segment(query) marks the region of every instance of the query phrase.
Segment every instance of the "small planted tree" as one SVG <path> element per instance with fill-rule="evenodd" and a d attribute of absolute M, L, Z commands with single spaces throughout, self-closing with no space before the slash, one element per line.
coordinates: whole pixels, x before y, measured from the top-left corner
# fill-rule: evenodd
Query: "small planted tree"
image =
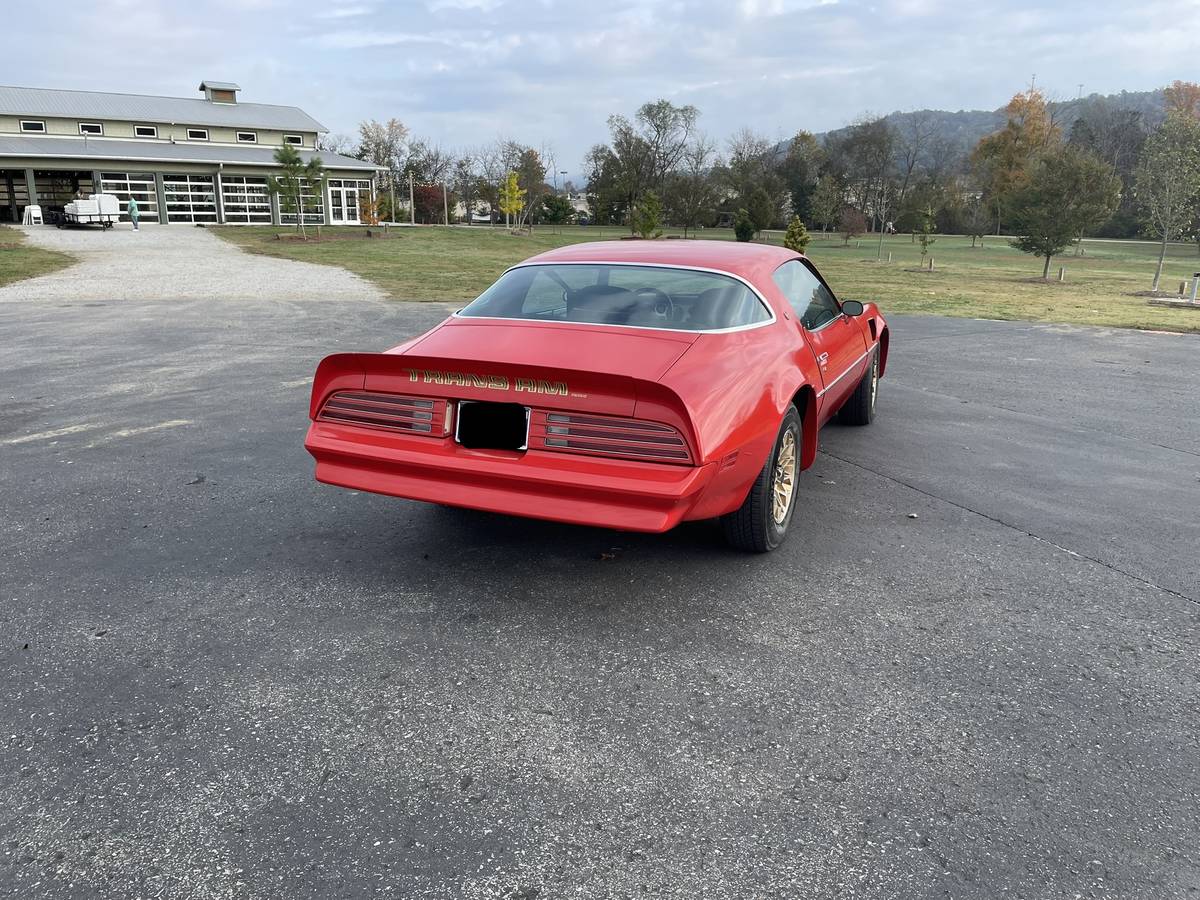
<path fill-rule="evenodd" d="M 273 178 L 267 180 L 268 192 L 278 196 L 280 205 L 285 213 L 296 216 L 296 230 L 306 239 L 304 197 L 306 190 L 323 197 L 326 177 L 322 160 L 314 154 L 306 164 L 294 145 L 284 144 L 274 151 L 274 161 L 281 171 Z"/>
<path fill-rule="evenodd" d="M 1045 259 L 1042 278 L 1047 278 L 1052 257 L 1076 243 L 1083 232 L 1107 219 L 1115 209 L 1119 200 L 1121 183 L 1111 166 L 1088 153 L 1066 146 L 1044 154 L 1035 164 L 1024 187 L 1013 194 L 1012 207 L 1019 235 L 1012 243 L 1015 248 Z"/>
<path fill-rule="evenodd" d="M 734 220 L 733 227 L 736 240 L 740 242 L 749 242 L 753 239 L 756 229 L 748 211 L 744 208 L 738 210 Z"/>
<path fill-rule="evenodd" d="M 510 224 L 524 207 L 525 190 L 520 187 L 517 172 L 509 172 L 501 183 L 499 191 L 499 207 L 506 217 L 506 224 Z"/>
<path fill-rule="evenodd" d="M 811 240 L 811 236 L 798 216 L 793 216 L 789 224 L 783 241 L 784 247 L 795 252 L 803 254 Z"/>
<path fill-rule="evenodd" d="M 641 237 L 646 239 L 661 237 L 663 233 L 661 228 L 662 220 L 662 206 L 657 194 L 652 191 L 648 191 L 634 208 L 631 220 L 633 230 Z"/>
<path fill-rule="evenodd" d="M 927 206 L 918 213 L 914 232 L 921 249 L 921 262 L 923 267 L 930 248 L 937 239 L 933 236 L 936 232 L 936 220 L 931 206 Z"/>
<path fill-rule="evenodd" d="M 844 239 L 844 246 L 848 246 L 849 240 L 863 234 L 866 229 L 866 219 L 862 212 L 852 207 L 847 206 L 841 211 L 838 227 Z"/>

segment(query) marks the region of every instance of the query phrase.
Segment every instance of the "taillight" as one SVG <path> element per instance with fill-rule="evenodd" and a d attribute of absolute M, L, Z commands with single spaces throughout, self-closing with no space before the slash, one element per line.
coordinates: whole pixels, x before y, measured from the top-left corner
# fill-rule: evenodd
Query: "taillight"
<path fill-rule="evenodd" d="M 680 464 L 691 464 L 691 454 L 686 442 L 678 430 L 668 425 L 626 418 L 578 414 L 550 413 L 535 411 L 531 418 L 530 448 Z"/>
<path fill-rule="evenodd" d="M 450 433 L 450 406 L 445 400 L 413 397 L 361 391 L 339 391 L 329 397 L 318 415 L 320 420 L 381 428 L 413 434 L 442 437 Z"/>

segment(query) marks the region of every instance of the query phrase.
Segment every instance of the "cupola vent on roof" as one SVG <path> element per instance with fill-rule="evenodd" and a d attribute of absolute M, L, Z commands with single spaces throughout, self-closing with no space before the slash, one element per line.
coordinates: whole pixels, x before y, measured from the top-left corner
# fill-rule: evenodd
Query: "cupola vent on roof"
<path fill-rule="evenodd" d="M 204 93 L 206 99 L 211 102 L 233 104 L 237 103 L 237 92 L 241 90 L 238 84 L 206 80 L 200 83 L 199 90 Z"/>

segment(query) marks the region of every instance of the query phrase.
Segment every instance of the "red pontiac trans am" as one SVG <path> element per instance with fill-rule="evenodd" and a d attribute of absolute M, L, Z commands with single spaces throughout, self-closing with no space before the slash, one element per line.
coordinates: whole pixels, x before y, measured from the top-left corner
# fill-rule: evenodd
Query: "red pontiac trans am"
<path fill-rule="evenodd" d="M 820 427 L 835 415 L 848 424 L 866 425 L 874 418 L 878 382 L 886 366 L 890 332 L 876 306 L 837 298 L 807 258 L 779 247 L 722 241 L 624 241 L 578 244 L 542 253 L 508 270 L 476 300 L 427 333 L 383 353 L 343 353 L 324 358 L 315 374 L 306 447 L 316 460 L 316 478 L 324 483 L 422 501 L 616 529 L 662 533 L 683 521 L 719 517 L 730 543 L 749 551 L 771 551 L 784 540 L 794 513 L 797 476 L 814 462 Z"/>

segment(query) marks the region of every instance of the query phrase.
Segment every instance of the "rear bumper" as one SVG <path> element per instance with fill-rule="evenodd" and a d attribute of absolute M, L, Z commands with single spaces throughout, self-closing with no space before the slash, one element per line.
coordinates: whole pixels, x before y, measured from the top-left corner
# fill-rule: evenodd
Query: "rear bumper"
<path fill-rule="evenodd" d="M 304 445 L 316 460 L 316 479 L 324 483 L 403 498 L 569 523 L 635 531 L 656 532 L 668 531 L 684 519 L 711 480 L 716 466 L 712 464 L 696 467 L 604 459 L 546 451 L 517 452 L 470 450 L 449 439 L 417 437 L 320 421 L 311 425 Z"/>

